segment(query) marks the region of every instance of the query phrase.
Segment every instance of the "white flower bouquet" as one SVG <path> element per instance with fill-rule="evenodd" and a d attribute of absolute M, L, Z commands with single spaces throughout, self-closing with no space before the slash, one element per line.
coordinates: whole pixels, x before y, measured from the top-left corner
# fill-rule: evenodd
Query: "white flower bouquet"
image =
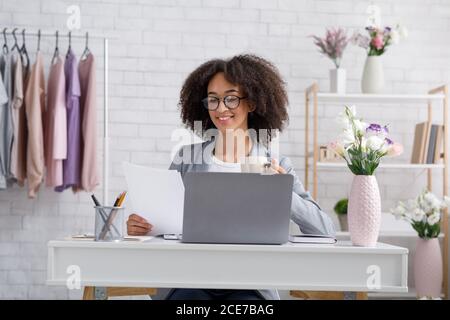
<path fill-rule="evenodd" d="M 450 205 L 450 198 L 445 195 L 443 200 L 438 199 L 434 194 L 425 189 L 425 190 L 414 199 L 410 199 L 405 202 L 400 201 L 395 208 L 391 209 L 391 213 L 398 219 L 402 219 L 409 222 L 412 225 L 413 229 L 417 231 L 419 237 L 425 239 L 430 239 L 438 237 L 440 230 L 441 212 Z"/>
<path fill-rule="evenodd" d="M 346 161 L 349 168 L 355 175 L 373 175 L 381 160 L 385 156 L 395 156 L 400 155 L 403 151 L 403 145 L 395 143 L 388 137 L 389 133 L 387 126 L 382 126 L 375 123 L 369 124 L 364 122 L 360 119 L 356 118 L 356 109 L 354 105 L 350 107 L 346 106 L 344 112 L 340 113 L 337 120 L 342 130 L 338 140 L 329 144 L 328 148 L 334 151 Z"/>

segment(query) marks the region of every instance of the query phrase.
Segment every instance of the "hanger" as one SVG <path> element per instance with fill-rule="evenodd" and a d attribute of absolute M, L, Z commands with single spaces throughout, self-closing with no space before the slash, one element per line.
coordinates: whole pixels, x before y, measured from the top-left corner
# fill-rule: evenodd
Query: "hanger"
<path fill-rule="evenodd" d="M 55 36 L 56 34 L 56 42 L 54 54 L 52 58 L 51 64 L 52 63 L 53 65 L 55 60 L 59 55 L 59 46 L 58 48 L 59 40 L 59 32 L 57 29 Z"/>
<path fill-rule="evenodd" d="M 38 37 L 37 48 L 37 52 L 41 51 L 40 50 L 40 45 L 41 35 L 41 31 L 39 28 L 38 33 Z"/>
<path fill-rule="evenodd" d="M 66 56 L 66 58 L 69 54 L 71 50 L 71 32 L 70 30 L 68 35 L 69 39 L 69 43 L 68 50 Z"/>
<path fill-rule="evenodd" d="M 14 40 L 14 44 L 12 48 L 11 49 L 12 52 L 15 48 L 16 49 L 20 52 L 20 49 L 18 45 L 17 40 L 16 34 L 15 34 L 18 28 L 14 28 L 12 32 L 12 33 Z"/>
<path fill-rule="evenodd" d="M 88 40 L 89 36 L 87 31 L 86 34 L 86 36 L 85 49 L 80 59 L 81 60 L 87 58 L 87 57 L 90 53 L 90 50 L 88 46 Z"/>
<path fill-rule="evenodd" d="M 7 28 L 4 28 L 3 31 L 4 42 L 3 49 L 3 53 L 6 54 L 10 51 L 9 50 L 7 44 L 7 39 L 6 34 Z"/>
<path fill-rule="evenodd" d="M 22 32 L 22 42 L 23 40 L 22 47 L 20 49 L 21 54 L 25 56 L 26 60 L 26 66 L 29 66 L 30 62 L 29 56 L 25 45 L 25 29 L 23 29 Z"/>

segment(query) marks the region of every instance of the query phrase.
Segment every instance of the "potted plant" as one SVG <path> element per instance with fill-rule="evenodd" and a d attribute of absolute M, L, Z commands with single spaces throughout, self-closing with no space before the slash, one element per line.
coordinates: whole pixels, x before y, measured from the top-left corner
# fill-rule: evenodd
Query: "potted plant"
<path fill-rule="evenodd" d="M 443 200 L 438 199 L 434 194 L 425 189 L 425 190 L 414 199 L 411 199 L 406 202 L 400 202 L 391 212 L 398 219 L 402 219 L 408 221 L 417 232 L 419 237 L 417 240 L 413 263 L 416 292 L 418 298 L 440 298 L 442 286 L 443 270 L 442 257 L 438 237 L 440 233 L 440 224 L 442 216 L 442 210 L 450 205 L 450 198 L 445 196 Z"/>
<path fill-rule="evenodd" d="M 346 106 L 344 111 L 339 115 L 338 120 L 341 126 L 342 132 L 337 141 L 330 143 L 329 147 L 342 157 L 346 162 L 348 167 L 354 175 L 348 203 L 348 226 L 351 239 L 354 245 L 365 246 L 375 246 L 377 242 L 379 232 L 381 216 L 381 203 L 378 185 L 374 174 L 381 160 L 385 156 L 395 156 L 403 153 L 403 147 L 399 144 L 392 141 L 388 136 L 389 132 L 387 126 L 382 126 L 376 123 L 368 124 L 364 122 L 360 119 L 356 118 L 356 108 Z"/>
<path fill-rule="evenodd" d="M 325 38 L 321 38 L 317 36 L 312 36 L 314 39 L 314 44 L 318 46 L 321 53 L 331 59 L 335 65 L 335 69 L 330 69 L 330 92 L 343 94 L 346 90 L 346 74 L 345 69 L 340 68 L 343 53 L 347 45 L 350 40 L 347 35 L 343 28 L 332 28 L 326 30 Z"/>
<path fill-rule="evenodd" d="M 337 215 L 340 224 L 341 230 L 342 231 L 348 231 L 347 211 L 348 209 L 348 199 L 346 198 L 342 198 L 344 199 L 340 199 L 336 204 L 335 203 L 334 210 Z"/>
<path fill-rule="evenodd" d="M 388 27 L 382 28 L 375 26 L 370 26 L 365 28 L 368 34 L 369 35 L 363 35 L 359 33 L 354 34 L 351 39 L 352 43 L 364 48 L 367 52 L 367 57 L 364 67 L 361 86 L 363 93 L 380 93 L 384 86 L 384 77 L 381 59 L 381 57 L 385 52 L 388 46 L 398 43 L 400 39 L 405 39 L 407 36 L 407 29 L 398 25 L 394 28 Z"/>

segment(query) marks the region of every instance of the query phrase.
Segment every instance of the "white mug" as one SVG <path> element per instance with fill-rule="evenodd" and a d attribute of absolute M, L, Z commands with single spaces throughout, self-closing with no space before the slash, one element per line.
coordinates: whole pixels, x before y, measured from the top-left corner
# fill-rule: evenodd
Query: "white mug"
<path fill-rule="evenodd" d="M 266 173 L 268 168 L 270 168 L 270 161 L 267 157 L 263 156 L 248 156 L 250 157 L 245 157 L 241 159 L 241 172 L 246 173 Z"/>

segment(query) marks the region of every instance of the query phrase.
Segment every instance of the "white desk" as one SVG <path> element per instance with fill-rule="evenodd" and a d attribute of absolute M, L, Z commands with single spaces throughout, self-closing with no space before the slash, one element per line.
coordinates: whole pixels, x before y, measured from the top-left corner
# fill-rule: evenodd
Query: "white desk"
<path fill-rule="evenodd" d="M 66 285 L 66 279 L 71 275 L 67 271 L 70 265 L 80 266 L 81 286 L 109 287 L 202 288 L 269 289 L 365 292 L 369 291 L 390 292 L 407 292 L 407 249 L 380 243 L 375 248 L 354 247 L 348 242 L 339 242 L 335 245 L 296 244 L 274 245 L 238 245 L 188 244 L 156 238 L 148 242 L 126 242 L 116 243 L 85 241 L 49 241 L 48 246 L 48 266 L 47 285 Z M 380 287 L 376 290 L 369 290 L 367 283 L 369 266 L 376 266 L 380 268 Z"/>

